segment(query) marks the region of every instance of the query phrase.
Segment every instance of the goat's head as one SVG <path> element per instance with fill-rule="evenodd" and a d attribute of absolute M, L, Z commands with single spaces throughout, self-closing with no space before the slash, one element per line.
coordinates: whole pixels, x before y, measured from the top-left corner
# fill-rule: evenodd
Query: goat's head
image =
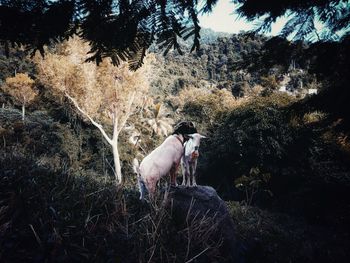
<path fill-rule="evenodd" d="M 197 133 L 197 129 L 195 127 L 194 123 L 190 121 L 182 121 L 175 125 L 173 134 L 180 134 L 184 136 L 185 138 L 185 135 Z"/>
<path fill-rule="evenodd" d="M 186 137 L 188 140 L 186 143 L 185 151 L 185 155 L 191 155 L 192 158 L 198 158 L 199 154 L 199 148 L 201 139 L 204 139 L 208 137 L 206 137 L 198 133 L 195 133 L 191 134 L 185 135 L 185 139 Z"/>

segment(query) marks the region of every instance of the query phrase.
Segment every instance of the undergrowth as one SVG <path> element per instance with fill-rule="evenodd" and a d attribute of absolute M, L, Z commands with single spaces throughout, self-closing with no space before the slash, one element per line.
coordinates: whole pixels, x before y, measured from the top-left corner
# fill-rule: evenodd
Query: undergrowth
<path fill-rule="evenodd" d="M 0 262 L 7 262 L 225 262 L 224 258 L 220 257 L 221 238 L 215 235 L 217 230 L 218 222 L 213 218 L 205 215 L 194 217 L 190 217 L 184 222 L 173 220 L 171 203 L 167 197 L 160 194 L 154 202 L 143 203 L 138 200 L 138 193 L 135 189 L 116 187 L 112 180 L 107 181 L 99 180 L 88 175 L 76 175 L 40 167 L 31 157 L 20 155 L 2 153 L 0 157 L 1 172 L 0 181 Z"/>

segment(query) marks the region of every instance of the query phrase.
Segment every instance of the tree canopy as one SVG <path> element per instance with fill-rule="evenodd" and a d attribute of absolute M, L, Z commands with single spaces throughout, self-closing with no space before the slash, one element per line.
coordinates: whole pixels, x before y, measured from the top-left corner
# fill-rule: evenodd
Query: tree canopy
<path fill-rule="evenodd" d="M 91 45 L 88 61 L 94 61 L 98 64 L 106 57 L 110 57 L 114 65 L 119 65 L 121 61 L 128 60 L 131 68 L 135 69 L 141 66 L 147 48 L 155 41 L 167 53 L 172 47 L 181 53 L 179 38 L 186 39 L 193 36 L 193 41 L 191 51 L 198 50 L 200 46 L 200 27 L 198 17 L 199 13 L 210 13 L 217 0 L 120 0 L 56 0 L 0 0 L 0 44 L 8 53 L 10 45 L 19 45 L 24 46 L 34 54 L 38 50 L 44 55 L 44 46 L 63 40 L 77 33 Z M 282 32 L 283 36 L 294 36 L 297 40 L 315 35 L 317 40 L 335 38 L 339 32 L 348 33 L 350 29 L 350 6 L 348 0 L 320 0 L 316 1 L 308 0 L 304 1 L 288 0 L 279 1 L 273 0 L 262 1 L 244 0 L 232 0 L 239 5 L 236 12 L 250 21 L 260 18 L 262 22 L 257 31 L 268 31 L 279 16 L 289 15 L 289 19 Z M 316 32 L 315 20 L 320 21 L 325 27 L 321 35 Z"/>
<path fill-rule="evenodd" d="M 341 35 L 350 33 L 350 2 L 347 0 L 305 0 L 301 1 L 293 0 L 267 0 L 263 1 L 251 0 L 235 0 L 232 1 L 240 5 L 236 12 L 250 21 L 261 19 L 262 21 L 256 30 L 260 32 L 265 32 L 271 30 L 271 25 L 275 22 L 277 18 L 284 16 L 288 16 L 288 20 L 281 32 L 282 37 L 292 36 L 295 39 L 301 39 L 308 38 L 315 41 L 333 39 L 337 40 Z M 319 22 L 323 25 L 321 32 L 317 29 L 316 23 Z"/>
<path fill-rule="evenodd" d="M 128 60 L 130 67 L 135 69 L 141 66 L 146 50 L 154 41 L 167 52 L 173 47 L 181 52 L 178 42 L 178 38 L 188 38 L 194 35 L 192 51 L 199 48 L 199 33 L 200 29 L 198 19 L 198 1 L 192 0 L 175 1 L 171 0 L 108 0 L 104 1 L 92 0 L 60 0 L 56 1 L 46 0 L 2 0 L 0 7 L 0 43 L 8 50 L 10 45 L 24 45 L 34 53 L 38 50 L 44 55 L 44 46 L 65 39 L 77 33 L 91 45 L 89 61 L 94 61 L 98 64 L 106 57 L 110 57 L 115 65 L 119 65 L 121 61 Z"/>
<path fill-rule="evenodd" d="M 83 42 L 79 37 L 75 36 L 59 45 L 57 54 L 48 53 L 45 59 L 38 57 L 36 59 L 38 74 L 38 80 L 48 88 L 57 98 L 61 97 L 65 97 L 69 99 L 80 114 L 98 128 L 105 139 L 112 146 L 115 166 L 115 175 L 118 183 L 122 182 L 121 166 L 118 148 L 118 143 L 119 135 L 126 125 L 130 116 L 135 113 L 137 107 L 142 104 L 149 88 L 148 76 L 150 68 L 146 62 L 142 67 L 135 71 L 130 71 L 126 62 L 122 62 L 117 68 L 110 63 L 110 59 L 104 59 L 99 66 L 92 62 L 84 63 L 89 48 L 88 44 Z M 111 136 L 106 128 L 106 123 L 113 127 Z M 153 59 L 150 55 L 148 60 Z"/>
<path fill-rule="evenodd" d="M 13 76 L 15 77 L 7 77 L 4 85 L 0 87 L 4 92 L 9 94 L 10 95 L 18 102 L 22 105 L 22 120 L 24 120 L 25 114 L 25 105 L 33 101 L 38 94 L 37 90 L 33 88 L 35 83 L 36 82 L 25 73 L 20 73 Z"/>

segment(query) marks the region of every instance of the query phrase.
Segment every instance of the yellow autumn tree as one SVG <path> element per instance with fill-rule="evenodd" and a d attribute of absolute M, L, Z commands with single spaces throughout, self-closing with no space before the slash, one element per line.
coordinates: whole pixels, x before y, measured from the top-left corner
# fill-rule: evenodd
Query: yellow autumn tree
<path fill-rule="evenodd" d="M 15 77 L 10 77 L 6 78 L 5 84 L 2 86 L 2 90 L 10 95 L 15 98 L 16 101 L 22 105 L 22 120 L 24 120 L 25 116 L 25 106 L 34 100 L 34 99 L 38 93 L 34 88 L 34 80 L 27 75 L 29 74 L 23 73 L 19 73 L 14 76 Z"/>
<path fill-rule="evenodd" d="M 112 65 L 109 59 L 105 59 L 98 67 L 95 63 L 86 63 L 87 53 L 90 49 L 89 45 L 77 37 L 73 37 L 61 45 L 56 54 L 47 54 L 44 59 L 40 57 L 36 57 L 36 61 L 38 72 L 38 77 L 42 84 L 50 88 L 56 96 L 62 96 L 68 98 L 85 120 L 89 120 L 92 124 L 98 128 L 107 142 L 111 145 L 113 153 L 115 170 L 114 171 L 117 183 L 122 183 L 121 163 L 118 148 L 118 139 L 130 116 L 134 113 L 136 109 L 142 102 L 149 88 L 148 76 L 149 72 L 148 59 L 146 58 L 144 66 L 136 71 L 130 71 L 127 63 L 123 63 L 117 67 Z M 107 126 L 112 126 L 112 133 L 108 134 Z"/>

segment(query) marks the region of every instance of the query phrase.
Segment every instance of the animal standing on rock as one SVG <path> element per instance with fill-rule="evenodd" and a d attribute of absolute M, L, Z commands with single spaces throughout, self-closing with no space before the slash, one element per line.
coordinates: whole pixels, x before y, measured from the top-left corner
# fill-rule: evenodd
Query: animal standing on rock
<path fill-rule="evenodd" d="M 199 156 L 199 152 L 200 140 L 206 138 L 206 137 L 198 133 L 193 133 L 195 134 L 186 135 L 190 138 L 185 143 L 185 148 L 184 153 L 181 159 L 181 163 L 183 179 L 182 184 L 184 186 L 197 186 L 196 181 L 195 174 L 197 165 L 197 161 Z"/>
<path fill-rule="evenodd" d="M 151 198 L 153 198 L 156 188 L 157 182 L 163 177 L 169 175 L 171 180 L 170 179 L 172 185 L 177 185 L 176 180 L 176 176 L 179 165 L 184 152 L 184 144 L 186 140 L 186 134 L 196 133 L 197 131 L 192 122 L 183 121 L 176 125 L 173 134 L 166 138 L 164 142 L 143 159 L 140 165 L 136 159 L 134 159 L 133 167 L 134 171 L 137 175 L 140 193 L 140 200 L 144 199 L 146 188 Z"/>

